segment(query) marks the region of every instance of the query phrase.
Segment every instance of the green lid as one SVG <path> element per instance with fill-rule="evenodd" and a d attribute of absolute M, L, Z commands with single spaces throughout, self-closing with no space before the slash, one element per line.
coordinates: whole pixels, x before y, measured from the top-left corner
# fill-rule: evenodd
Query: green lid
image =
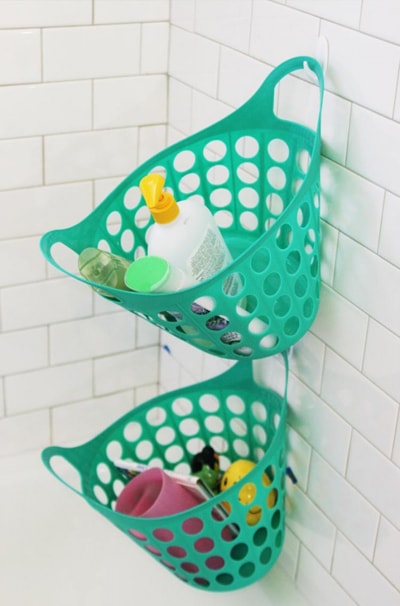
<path fill-rule="evenodd" d="M 165 259 L 155 256 L 144 256 L 133 262 L 127 270 L 125 274 L 125 283 L 128 288 L 138 292 L 154 292 L 159 291 L 168 280 L 170 275 L 170 265 Z"/>

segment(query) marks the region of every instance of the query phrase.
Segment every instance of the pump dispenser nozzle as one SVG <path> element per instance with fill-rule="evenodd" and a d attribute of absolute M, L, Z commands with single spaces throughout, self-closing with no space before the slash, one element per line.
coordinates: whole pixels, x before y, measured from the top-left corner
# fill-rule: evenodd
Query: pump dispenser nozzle
<path fill-rule="evenodd" d="M 140 190 L 151 213 L 155 221 L 162 224 L 169 223 L 175 219 L 179 213 L 179 208 L 171 193 L 163 190 L 163 188 L 165 181 L 164 177 L 156 173 L 152 173 L 142 178 L 139 185 Z"/>

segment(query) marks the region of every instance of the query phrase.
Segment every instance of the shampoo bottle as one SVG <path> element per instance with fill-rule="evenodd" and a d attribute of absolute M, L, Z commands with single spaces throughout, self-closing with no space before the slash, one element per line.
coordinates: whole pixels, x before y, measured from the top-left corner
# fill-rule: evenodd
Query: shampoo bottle
<path fill-rule="evenodd" d="M 168 261 L 172 266 L 182 270 L 197 282 L 206 279 L 219 271 L 233 260 L 211 213 L 204 204 L 191 200 L 187 200 L 177 203 L 170 192 L 163 190 L 165 179 L 159 174 L 150 174 L 141 180 L 140 189 L 155 222 L 148 231 L 148 255 L 161 257 Z"/>

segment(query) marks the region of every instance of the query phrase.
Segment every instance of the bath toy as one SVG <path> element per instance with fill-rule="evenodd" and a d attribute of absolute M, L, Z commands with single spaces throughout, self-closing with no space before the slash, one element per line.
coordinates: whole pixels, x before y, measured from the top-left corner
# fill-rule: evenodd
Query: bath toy
<path fill-rule="evenodd" d="M 257 464 L 247 459 L 239 459 L 230 465 L 230 466 L 224 473 L 221 479 L 220 490 L 225 491 L 246 476 Z M 242 487 L 239 493 L 239 501 L 244 505 L 250 504 L 255 498 L 257 490 L 255 484 L 249 482 Z M 246 518 L 247 523 L 252 526 L 258 523 L 262 515 L 262 509 L 260 505 L 253 505 L 248 511 Z M 275 505 L 276 499 L 276 490 L 274 489 L 268 494 L 267 501 L 267 505 L 271 508 Z M 271 485 L 271 480 L 265 472 L 262 477 L 262 481 L 265 486 Z"/>
<path fill-rule="evenodd" d="M 216 489 L 218 484 L 220 472 L 219 456 L 211 446 L 205 446 L 201 452 L 196 454 L 191 461 L 191 470 L 193 474 L 201 478 L 206 485 L 212 490 Z"/>

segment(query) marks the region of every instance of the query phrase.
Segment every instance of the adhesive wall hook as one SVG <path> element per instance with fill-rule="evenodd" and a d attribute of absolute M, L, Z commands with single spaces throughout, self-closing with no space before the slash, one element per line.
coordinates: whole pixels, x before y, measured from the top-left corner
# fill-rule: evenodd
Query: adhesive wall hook
<path fill-rule="evenodd" d="M 316 43 L 316 46 L 314 55 L 317 61 L 320 63 L 324 76 L 326 75 L 329 57 L 329 44 L 327 38 L 323 36 L 319 36 Z M 313 71 L 309 67 L 306 61 L 303 64 L 303 68 L 305 73 L 307 77 L 310 81 L 315 82 L 316 77 Z"/>

